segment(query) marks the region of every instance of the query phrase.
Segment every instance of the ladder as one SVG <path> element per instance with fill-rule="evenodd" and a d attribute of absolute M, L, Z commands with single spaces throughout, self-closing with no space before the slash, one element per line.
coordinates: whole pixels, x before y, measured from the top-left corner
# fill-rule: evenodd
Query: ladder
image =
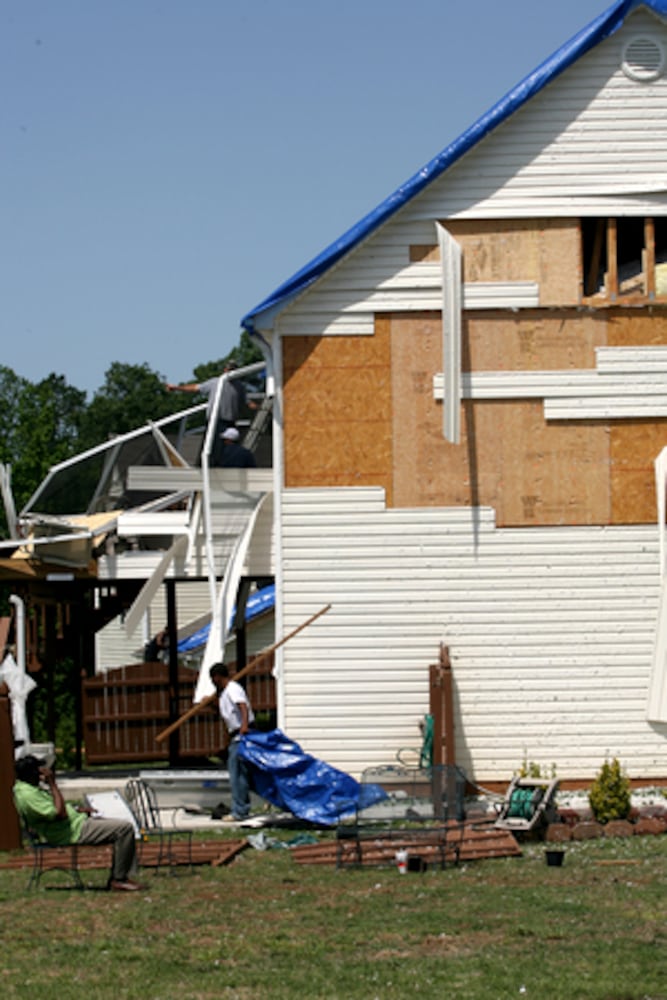
<path fill-rule="evenodd" d="M 244 447 L 254 452 L 258 441 L 272 415 L 273 397 L 264 396 L 260 405 L 255 413 L 252 421 L 244 437 L 243 442 Z"/>

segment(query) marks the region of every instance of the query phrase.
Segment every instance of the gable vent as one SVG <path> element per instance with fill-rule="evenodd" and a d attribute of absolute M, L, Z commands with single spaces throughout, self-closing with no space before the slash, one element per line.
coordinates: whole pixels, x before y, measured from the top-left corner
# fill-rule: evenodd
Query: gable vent
<path fill-rule="evenodd" d="M 623 49 L 622 71 L 631 79 L 642 82 L 649 82 L 657 79 L 662 73 L 665 61 L 665 53 L 661 44 L 654 39 L 646 36 L 638 36 L 629 40 Z"/>

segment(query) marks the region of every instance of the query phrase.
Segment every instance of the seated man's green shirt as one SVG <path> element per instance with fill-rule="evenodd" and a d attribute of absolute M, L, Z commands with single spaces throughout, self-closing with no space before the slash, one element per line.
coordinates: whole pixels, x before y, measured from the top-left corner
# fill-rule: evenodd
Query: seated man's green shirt
<path fill-rule="evenodd" d="M 85 813 L 79 812 L 70 804 L 66 804 L 67 818 L 58 818 L 52 797 L 48 792 L 25 782 L 17 781 L 12 789 L 17 809 L 29 827 L 50 844 L 59 846 L 77 842 L 83 825 L 87 817 Z"/>

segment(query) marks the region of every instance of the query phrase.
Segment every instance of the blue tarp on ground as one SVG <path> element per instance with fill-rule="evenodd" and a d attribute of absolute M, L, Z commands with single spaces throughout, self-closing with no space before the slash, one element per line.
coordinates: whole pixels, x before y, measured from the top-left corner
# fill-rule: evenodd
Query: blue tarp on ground
<path fill-rule="evenodd" d="M 321 825 L 334 825 L 341 819 L 387 798 L 387 793 L 377 784 L 359 784 L 354 778 L 303 752 L 300 746 L 277 728 L 268 732 L 252 732 L 241 738 L 239 753 L 250 765 L 255 792 L 273 805 L 291 812 L 299 818 Z"/>

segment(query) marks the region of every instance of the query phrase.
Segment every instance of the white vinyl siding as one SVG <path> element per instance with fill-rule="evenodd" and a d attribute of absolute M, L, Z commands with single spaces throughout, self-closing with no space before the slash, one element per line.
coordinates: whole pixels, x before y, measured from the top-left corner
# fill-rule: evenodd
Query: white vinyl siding
<path fill-rule="evenodd" d="M 461 377 L 462 399 L 497 400 L 543 399 L 545 420 L 570 420 L 649 418 L 667 418 L 667 349 L 659 346 L 638 348 L 596 348 L 596 369 L 541 370 L 464 372 Z M 438 372 L 433 379 L 433 397 L 442 400 L 446 395 L 444 375 Z"/>
<path fill-rule="evenodd" d="M 608 754 L 619 756 L 631 774 L 664 776 L 664 734 L 646 722 L 645 715 L 660 583 L 657 529 L 652 526 L 496 529 L 491 509 L 385 510 L 380 489 L 285 490 L 283 498 L 285 633 L 330 602 L 331 610 L 283 648 L 286 731 L 314 755 L 358 776 L 365 768 L 395 763 L 398 749 L 420 745 L 418 723 L 428 709 L 428 666 L 437 662 L 441 642 L 450 648 L 454 676 L 457 762 L 478 781 L 506 780 L 526 757 L 569 777 L 591 778 Z"/>

